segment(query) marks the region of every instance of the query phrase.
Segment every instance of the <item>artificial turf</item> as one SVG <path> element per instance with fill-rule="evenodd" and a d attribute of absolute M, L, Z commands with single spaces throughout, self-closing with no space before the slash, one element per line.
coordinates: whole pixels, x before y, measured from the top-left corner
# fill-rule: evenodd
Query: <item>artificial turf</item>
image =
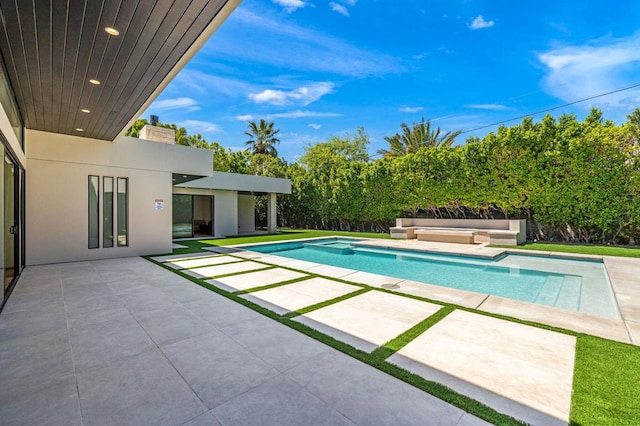
<path fill-rule="evenodd" d="M 605 246 L 601 245 L 586 245 L 572 244 L 550 243 L 541 243 L 535 242 L 517 246 L 489 245 L 491 247 L 531 250 L 534 251 L 557 252 L 606 256 L 632 257 L 636 258 L 640 257 L 640 248 L 634 247 Z"/>
<path fill-rule="evenodd" d="M 616 342 L 588 335 L 581 335 L 577 336 L 576 359 L 574 374 L 574 389 L 571 414 L 571 425 L 640 425 L 640 347 Z"/>

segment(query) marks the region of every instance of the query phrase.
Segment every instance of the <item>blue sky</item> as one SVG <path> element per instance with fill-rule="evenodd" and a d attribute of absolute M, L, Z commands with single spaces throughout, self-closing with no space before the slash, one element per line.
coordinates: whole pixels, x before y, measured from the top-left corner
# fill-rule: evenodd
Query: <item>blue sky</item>
<path fill-rule="evenodd" d="M 403 121 L 409 124 L 424 117 L 443 130 L 469 130 L 613 90 L 640 83 L 640 1 L 544 0 L 515 2 L 511 0 L 244 0 L 214 35 L 142 116 L 159 115 L 161 121 L 185 126 L 190 134 L 201 133 L 206 139 L 236 150 L 244 147 L 247 120 L 271 119 L 280 130 L 279 155 L 292 162 L 302 154 L 304 146 L 347 134 L 353 135 L 361 125 L 371 137 L 370 153 L 387 147 L 384 137 L 398 132 Z M 620 123 L 640 102 L 640 87 L 553 111 L 554 116 L 573 111 L 582 119 L 593 105 L 602 109 L 606 117 Z M 459 144 L 469 136 L 484 136 L 496 126 L 459 135 Z"/>

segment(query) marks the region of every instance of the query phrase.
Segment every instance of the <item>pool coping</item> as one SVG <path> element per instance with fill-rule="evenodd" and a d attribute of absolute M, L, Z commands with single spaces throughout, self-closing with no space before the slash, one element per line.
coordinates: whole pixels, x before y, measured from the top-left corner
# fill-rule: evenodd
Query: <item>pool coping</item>
<path fill-rule="evenodd" d="M 604 256 L 550 252 L 531 252 L 526 250 L 485 247 L 485 245 L 476 245 L 469 247 L 465 244 L 422 242 L 428 244 L 406 243 L 396 240 L 392 241 L 336 236 L 326 236 L 273 242 L 240 244 L 231 246 L 204 248 L 213 252 L 224 252 L 234 255 L 239 255 L 243 252 L 251 252 L 243 247 L 280 243 L 309 241 L 333 238 L 356 240 L 373 247 L 400 248 L 424 252 L 470 256 L 493 259 L 506 254 L 523 254 L 541 257 L 555 256 L 566 259 L 602 261 L 622 318 L 618 320 L 552 307 L 485 294 L 450 288 L 376 274 L 357 271 L 346 275 L 340 275 L 340 279 L 370 286 L 401 294 L 415 296 L 485 312 L 538 323 L 631 344 L 640 345 L 640 335 L 635 336 L 633 332 L 639 328 L 637 315 L 638 305 L 631 303 L 620 303 L 621 299 L 627 300 L 631 298 L 640 302 L 640 287 L 636 290 L 626 282 L 608 272 L 607 263 L 632 263 L 640 269 L 640 260 L 624 258 L 624 262 L 609 256 Z M 292 259 L 269 253 L 254 259 L 261 262 L 284 267 Z M 301 270 L 307 272 L 323 264 L 306 261 L 313 265 Z M 400 280 L 390 288 L 386 283 L 391 279 Z"/>

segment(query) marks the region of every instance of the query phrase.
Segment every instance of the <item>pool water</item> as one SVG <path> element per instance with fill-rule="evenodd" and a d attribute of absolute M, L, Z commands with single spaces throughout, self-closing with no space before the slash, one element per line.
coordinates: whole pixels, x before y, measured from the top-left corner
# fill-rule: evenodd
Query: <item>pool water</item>
<path fill-rule="evenodd" d="M 495 259 L 458 255 L 441 254 L 370 246 L 351 239 L 333 238 L 329 239 L 288 242 L 242 247 L 248 250 L 290 258 L 357 270 L 452 288 L 492 295 L 549 306 L 557 307 L 619 320 L 620 314 L 603 263 L 599 261 L 508 254 Z"/>

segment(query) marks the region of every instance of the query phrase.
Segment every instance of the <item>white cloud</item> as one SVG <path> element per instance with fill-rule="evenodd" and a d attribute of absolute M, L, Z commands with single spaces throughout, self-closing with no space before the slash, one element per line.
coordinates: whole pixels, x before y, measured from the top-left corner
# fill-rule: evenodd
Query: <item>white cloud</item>
<path fill-rule="evenodd" d="M 415 107 L 403 106 L 404 107 L 400 107 L 399 110 L 400 112 L 411 113 L 415 113 L 423 110 L 425 108 L 419 106 Z"/>
<path fill-rule="evenodd" d="M 339 117 L 343 114 L 333 113 L 329 113 L 317 112 L 301 110 L 297 110 L 291 112 L 270 114 L 266 117 L 271 118 L 299 118 L 320 117 L 324 117 L 328 118 L 335 117 Z"/>
<path fill-rule="evenodd" d="M 342 0 L 342 2 L 351 6 L 354 6 L 357 2 L 357 0 Z"/>
<path fill-rule="evenodd" d="M 537 56 L 539 60 L 547 69 L 547 74 L 543 81 L 543 88 L 547 93 L 564 101 L 570 102 L 622 88 L 640 80 L 640 32 L 632 36 L 623 38 L 605 38 L 591 41 L 583 45 L 571 46 L 553 49 Z M 637 104 L 640 99 L 640 90 L 634 89 L 591 100 L 585 107 L 597 106 L 620 107 L 631 107 Z"/>
<path fill-rule="evenodd" d="M 279 5 L 283 7 L 287 13 L 291 13 L 298 9 L 298 8 L 302 8 L 306 6 L 308 4 L 307 3 L 301 0 L 272 0 L 272 2 Z"/>
<path fill-rule="evenodd" d="M 176 110 L 178 109 L 186 111 L 195 111 L 200 109 L 198 102 L 194 99 L 187 97 L 181 97 L 179 98 L 167 99 L 155 102 L 150 106 L 149 111 L 156 111 L 158 110 L 163 111 Z"/>
<path fill-rule="evenodd" d="M 488 110 L 495 110 L 497 111 L 502 110 L 506 110 L 509 108 L 504 105 L 498 104 L 469 104 L 464 106 L 467 108 L 479 109 Z"/>
<path fill-rule="evenodd" d="M 319 130 L 322 126 L 321 125 L 312 123 L 313 124 L 308 124 L 308 128 L 309 127 L 315 130 Z"/>
<path fill-rule="evenodd" d="M 279 106 L 288 105 L 295 103 L 304 106 L 314 102 L 323 96 L 333 91 L 334 84 L 330 82 L 319 82 L 288 91 L 267 89 L 259 93 L 250 93 L 249 98 L 255 103 L 259 104 L 266 103 Z"/>
<path fill-rule="evenodd" d="M 204 96 L 211 96 L 212 92 L 226 96 L 233 97 L 244 96 L 248 93 L 259 90 L 259 86 L 249 83 L 239 78 L 223 77 L 224 76 L 210 74 L 192 69 L 184 69 L 178 75 L 172 84 L 176 84 L 180 90 L 184 90 L 193 93 L 198 93 Z"/>
<path fill-rule="evenodd" d="M 225 31 L 216 34 L 215 40 L 211 40 L 204 49 L 205 53 L 213 58 L 223 58 L 227 61 L 233 60 L 246 67 L 256 64 L 265 64 L 287 69 L 297 73 L 306 72 L 324 72 L 336 75 L 359 77 L 396 73 L 406 71 L 406 66 L 402 59 L 389 55 L 363 49 L 329 34 L 293 23 L 279 16 L 270 15 L 267 10 L 254 10 L 238 8 L 225 23 Z M 246 37 L 248 33 L 260 34 L 260 37 Z M 273 46 L 279 46 L 274 51 Z"/>
<path fill-rule="evenodd" d="M 276 113 L 263 115 L 264 119 L 270 120 L 276 118 L 289 118 L 293 119 L 302 118 L 315 118 L 313 117 L 330 118 L 341 117 L 342 114 L 326 112 L 317 112 L 305 110 L 295 110 L 288 112 Z M 233 118 L 239 121 L 246 121 L 253 120 L 257 117 L 248 113 L 244 115 L 238 115 Z M 308 125 L 317 130 L 314 126 L 318 126 L 318 130 L 321 125 L 313 124 Z"/>
<path fill-rule="evenodd" d="M 197 133 L 218 133 L 222 131 L 217 125 L 211 122 L 202 121 L 196 120 L 186 120 L 177 123 L 178 127 L 183 127 L 187 129 L 188 133 L 192 134 Z"/>
<path fill-rule="evenodd" d="M 484 16 L 480 15 L 473 19 L 473 21 L 467 26 L 473 30 L 475 30 L 492 27 L 495 23 L 493 20 L 489 21 L 485 21 Z"/>
<path fill-rule="evenodd" d="M 345 16 L 350 16 L 348 11 L 345 6 L 339 4 L 334 2 L 330 2 L 329 4 L 332 10 L 336 12 Z"/>

